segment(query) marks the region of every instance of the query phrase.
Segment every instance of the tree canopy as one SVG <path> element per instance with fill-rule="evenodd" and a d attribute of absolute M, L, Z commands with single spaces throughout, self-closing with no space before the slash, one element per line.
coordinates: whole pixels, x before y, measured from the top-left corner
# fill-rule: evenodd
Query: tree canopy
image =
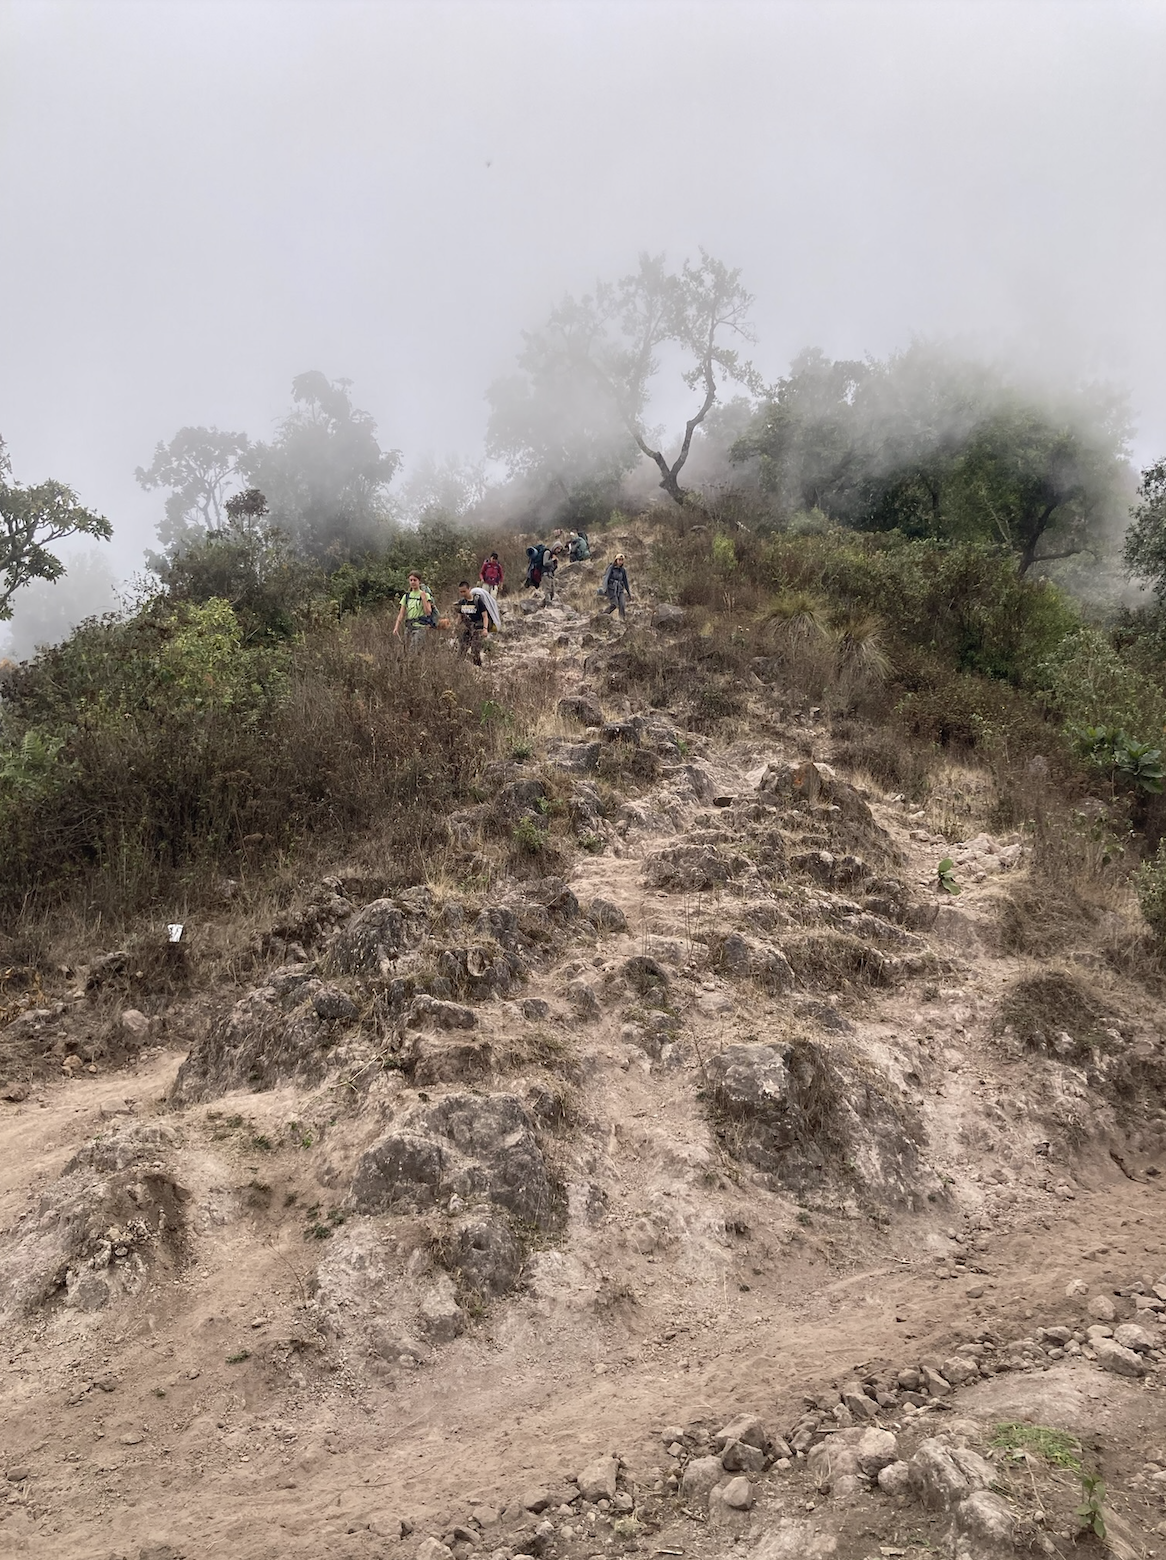
<path fill-rule="evenodd" d="M 726 380 L 757 387 L 757 376 L 733 343 L 753 340 L 747 317 L 753 301 L 740 282 L 740 274 L 702 251 L 698 264 L 685 260 L 679 272 L 668 271 L 663 256 L 641 255 L 638 270 L 614 282 L 600 282 L 591 295 L 564 299 L 541 329 L 525 335 L 517 374 L 497 381 L 488 392 L 491 410 L 486 446 L 492 456 L 506 460 L 512 472 L 534 476 L 571 498 L 582 486 L 621 477 L 643 457 L 653 462 L 660 475 L 660 486 L 679 504 L 687 495 L 679 480 L 697 428 L 704 422 Z M 683 385 L 696 399 L 680 436 L 668 446 L 647 420 L 653 383 L 663 366 L 676 370 Z"/>
<path fill-rule="evenodd" d="M 160 441 L 155 448 L 153 460 L 148 468 L 138 467 L 133 475 L 145 490 L 170 489 L 165 505 L 165 514 L 156 531 L 167 554 L 205 537 L 207 532 L 219 530 L 226 521 L 227 491 L 238 478 L 239 462 L 251 447 L 247 434 L 190 426 L 179 429 L 167 445 Z"/>
<path fill-rule="evenodd" d="M 347 380 L 330 381 L 317 370 L 298 375 L 292 383 L 293 409 L 283 420 L 272 442 L 252 444 L 237 465 L 249 484 L 260 491 L 267 500 L 271 523 L 285 533 L 308 557 L 339 560 L 359 553 L 374 541 L 386 518 L 385 492 L 401 461 L 400 451 L 382 449 L 378 441 L 376 423 L 370 414 L 353 407 Z"/>
<path fill-rule="evenodd" d="M 1125 408 L 1121 402 L 1094 391 L 1078 391 L 1050 404 L 1014 385 L 999 370 L 918 345 L 883 362 L 831 361 L 819 352 L 802 353 L 734 450 L 737 460 L 755 459 L 759 480 L 786 515 L 813 508 L 859 530 L 900 530 L 904 535 L 995 543 L 1015 553 L 1021 571 L 1092 549 L 1103 532 L 1119 527 L 1127 483 Z"/>
<path fill-rule="evenodd" d="M 293 405 L 270 442 L 253 442 L 246 434 L 201 427 L 184 427 L 167 443 L 158 443 L 150 468 L 137 468 L 136 479 L 145 489 L 170 489 L 158 533 L 168 560 L 220 533 L 248 533 L 260 525 L 281 531 L 297 551 L 311 559 L 340 561 L 368 549 L 387 519 L 386 488 L 400 465 L 400 452 L 380 448 L 374 418 L 353 406 L 347 380 L 330 381 L 319 371 L 308 371 L 292 380 Z"/>
<path fill-rule="evenodd" d="M 1126 536 L 1123 556 L 1130 573 L 1149 582 L 1160 605 L 1166 606 L 1166 458 L 1143 470 L 1138 491 L 1138 502 L 1132 510 L 1132 522 Z"/>
<path fill-rule="evenodd" d="M 4 442 L 0 439 L 0 621 L 12 618 L 12 599 L 17 591 L 36 579 L 55 581 L 67 572 L 64 562 L 48 549 L 57 542 L 74 535 L 85 534 L 107 540 L 113 532 L 109 520 L 81 506 L 75 491 L 54 479 L 30 486 L 10 481 L 11 467 Z"/>

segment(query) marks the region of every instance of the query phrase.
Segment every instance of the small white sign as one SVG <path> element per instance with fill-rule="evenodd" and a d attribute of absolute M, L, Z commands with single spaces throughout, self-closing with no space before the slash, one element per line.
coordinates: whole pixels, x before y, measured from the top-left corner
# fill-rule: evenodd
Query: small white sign
<path fill-rule="evenodd" d="M 175 944 L 180 942 L 184 931 L 184 924 L 177 923 L 167 925 L 168 938 L 170 943 Z"/>

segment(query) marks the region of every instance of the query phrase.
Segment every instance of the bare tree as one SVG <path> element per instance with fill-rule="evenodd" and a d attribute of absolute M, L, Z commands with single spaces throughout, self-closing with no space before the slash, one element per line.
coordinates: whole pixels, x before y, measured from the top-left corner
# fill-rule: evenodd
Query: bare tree
<path fill-rule="evenodd" d="M 563 300 L 542 330 L 528 334 L 519 362 L 520 374 L 491 387 L 490 452 L 507 458 L 513 470 L 540 471 L 568 486 L 564 470 L 578 481 L 615 469 L 629 471 L 638 453 L 657 465 L 662 489 L 680 505 L 687 495 L 679 480 L 697 430 L 715 404 L 720 387 L 730 379 L 756 392 L 759 378 L 733 343 L 754 340 L 748 318 L 753 299 L 740 283 L 740 274 L 701 250 L 700 263 L 685 262 L 679 272 L 668 272 L 663 256 L 641 255 L 638 271 L 617 281 L 599 283 L 593 294 Z M 667 452 L 660 431 L 646 421 L 651 389 L 666 356 L 679 356 L 681 382 L 700 398 L 677 444 Z"/>

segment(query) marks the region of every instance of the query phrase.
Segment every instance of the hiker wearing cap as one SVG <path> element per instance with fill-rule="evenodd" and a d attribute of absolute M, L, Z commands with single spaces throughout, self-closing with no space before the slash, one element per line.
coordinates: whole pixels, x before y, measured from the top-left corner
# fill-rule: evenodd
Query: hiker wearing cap
<path fill-rule="evenodd" d="M 406 647 L 411 652 L 418 651 L 425 640 L 428 629 L 436 623 L 436 611 L 432 595 L 416 572 L 411 572 L 408 577 L 408 589 L 401 599 L 400 607 L 393 631 L 394 636 L 400 638 L 402 626 L 404 626 Z"/>
<path fill-rule="evenodd" d="M 625 620 L 625 604 L 631 599 L 629 582 L 625 566 L 624 554 L 617 555 L 606 571 L 599 593 L 607 597 L 609 602 L 606 612 L 609 617 L 618 609 L 621 621 Z"/>

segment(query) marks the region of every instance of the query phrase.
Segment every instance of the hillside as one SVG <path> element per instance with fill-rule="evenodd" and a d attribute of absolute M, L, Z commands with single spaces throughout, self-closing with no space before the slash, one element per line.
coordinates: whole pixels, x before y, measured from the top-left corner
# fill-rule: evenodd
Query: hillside
<path fill-rule="evenodd" d="M 994 815 L 983 767 L 942 747 L 922 798 L 886 780 L 898 737 L 857 704 L 844 721 L 806 695 L 779 657 L 750 654 L 682 697 L 665 686 L 700 615 L 671 603 L 667 568 L 636 535 L 616 532 L 636 590 L 627 628 L 593 615 L 601 563 L 565 566 L 555 602 L 514 598 L 483 683 L 539 696 L 534 736 L 491 758 L 424 875 L 402 888 L 392 862 L 338 855 L 261 925 L 224 900 L 167 956 L 160 928 L 51 971 L 8 972 L 0 1047 L 0 1304 L 4 1309 L 0 1549 L 13 1555 L 178 1560 L 304 1556 L 574 1560 L 603 1555 L 914 1557 L 1166 1553 L 1166 1230 L 1160 1201 L 1166 1154 L 1161 974 L 1144 955 L 1132 891 L 1099 875 L 1087 912 L 1046 889 L 1048 839 Z M 1083 1474 L 1100 1476 L 1108 1539 L 1078 1536 Z M 1063 793 L 1085 844 L 1113 798 Z M 1037 789 L 1056 786 L 1056 755 L 1016 768 Z M 944 892 L 936 868 L 948 857 L 960 894 Z"/>

